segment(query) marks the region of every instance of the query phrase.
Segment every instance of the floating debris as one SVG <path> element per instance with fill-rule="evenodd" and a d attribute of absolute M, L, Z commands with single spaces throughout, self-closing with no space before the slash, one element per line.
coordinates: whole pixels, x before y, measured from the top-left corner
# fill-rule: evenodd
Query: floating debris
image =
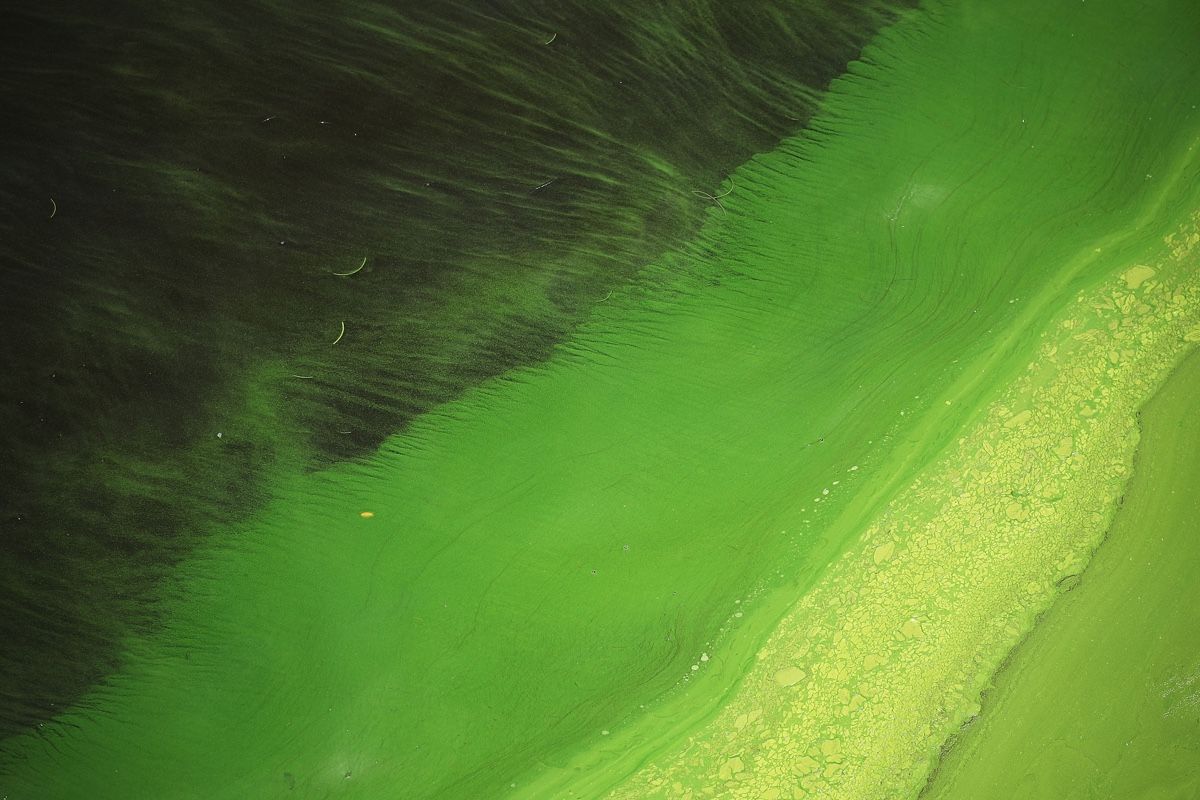
<path fill-rule="evenodd" d="M 362 270 L 367 262 L 367 257 L 364 257 L 359 265 L 353 270 L 346 272 L 333 272 L 332 274 L 336 276 L 343 277 L 351 276 Z"/>

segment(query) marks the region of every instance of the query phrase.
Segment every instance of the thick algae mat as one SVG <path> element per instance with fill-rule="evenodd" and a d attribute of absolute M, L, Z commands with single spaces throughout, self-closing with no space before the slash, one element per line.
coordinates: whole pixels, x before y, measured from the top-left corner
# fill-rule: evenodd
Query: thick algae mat
<path fill-rule="evenodd" d="M 1196 617 L 1200 602 L 1200 494 L 1195 490 L 1200 470 L 1200 416 L 1196 412 L 1200 388 L 1200 354 L 1188 356 L 1143 411 L 1134 470 L 1113 524 L 1088 568 L 1023 641 L 986 696 L 979 717 L 955 739 L 923 798 L 960 798 L 1191 798 L 1200 795 L 1200 625 Z"/>
<path fill-rule="evenodd" d="M 1198 206 L 1195 22 L 1184 3 L 1148 11 L 1107 4 L 977 3 L 943 5 L 900 21 L 830 93 L 812 131 L 744 164 L 696 242 L 598 304 L 590 323 L 543 367 L 512 373 L 425 417 L 363 464 L 277 479 L 274 502 L 252 522 L 221 533 L 177 575 L 163 632 L 128 642 L 129 667 L 40 734 L 5 743 L 0 788 L 11 797 L 391 797 L 588 796 L 905 797 L 920 790 L 944 739 L 973 712 L 988 676 L 1099 542 L 1129 472 L 1134 413 L 1196 335 L 1195 230 L 1187 215 Z"/>

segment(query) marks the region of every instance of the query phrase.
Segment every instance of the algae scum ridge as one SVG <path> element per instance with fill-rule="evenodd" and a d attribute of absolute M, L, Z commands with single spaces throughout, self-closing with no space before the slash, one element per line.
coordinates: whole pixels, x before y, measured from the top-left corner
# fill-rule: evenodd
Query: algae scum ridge
<path fill-rule="evenodd" d="M 50 10 L 24 18 L 44 39 L 79 44 L 60 72 L 27 69 L 18 99 L 28 112 L 0 186 L 26 217 L 3 250 L 12 342 L 47 331 L 26 353 L 6 353 L 11 492 L 4 521 L 5 627 L 0 793 L 12 797 L 839 798 L 1192 795 L 1200 713 L 1194 699 L 1200 631 L 1164 606 L 1199 551 L 1187 498 L 1198 444 L 1187 410 L 1200 318 L 1200 18 L 1190 3 L 979 1 L 894 5 L 688 3 L 653 13 L 633 4 L 341 8 L 201 5 L 184 14 L 131 4 L 101 20 Z M 100 63 L 106 80 L 42 118 L 40 95 Z M 47 175 L 72 188 L 41 209 Z M 1106 672 L 1080 652 L 1124 654 Z M 1087 693 L 1054 689 L 1069 668 Z"/>

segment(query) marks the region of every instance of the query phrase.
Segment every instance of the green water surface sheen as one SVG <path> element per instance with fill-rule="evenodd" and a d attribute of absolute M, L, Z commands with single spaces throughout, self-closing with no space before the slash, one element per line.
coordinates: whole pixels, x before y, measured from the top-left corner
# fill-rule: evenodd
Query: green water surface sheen
<path fill-rule="evenodd" d="M 1200 354 L 1189 357 L 1143 411 L 1136 464 L 1122 505 L 1105 540 L 1081 580 L 1043 618 L 999 674 L 978 716 L 953 742 L 922 797 L 931 800 L 1119 798 L 1123 800 L 1189 800 L 1200 796 L 1200 585 L 1200 416 L 1196 412 L 1200 388 Z"/>
<path fill-rule="evenodd" d="M 1031 358 L 1044 325 L 1079 292 L 1127 266 L 1197 206 L 1195 141 L 1200 64 L 1192 3 L 977 1 L 934 5 L 891 28 L 831 91 L 810 132 L 744 164 L 695 243 L 598 304 L 591 322 L 544 366 L 509 374 L 425 417 L 367 461 L 314 474 L 277 476 L 273 502 L 249 524 L 222 533 L 179 572 L 163 633 L 128 642 L 129 667 L 39 735 L 16 739 L 5 749 L 0 794 L 21 798 L 266 798 L 275 797 L 448 798 L 597 796 L 716 712 L 779 617 L 863 528 Z"/>

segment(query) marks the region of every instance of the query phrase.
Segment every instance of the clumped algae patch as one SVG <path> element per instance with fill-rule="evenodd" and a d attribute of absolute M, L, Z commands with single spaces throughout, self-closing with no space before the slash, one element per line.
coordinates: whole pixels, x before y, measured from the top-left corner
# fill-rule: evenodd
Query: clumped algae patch
<path fill-rule="evenodd" d="M 646 766 L 608 795 L 614 798 L 843 798 L 859 800 L 913 796 L 921 789 L 947 735 L 979 711 L 979 695 L 996 667 L 1062 589 L 1082 571 L 1103 536 L 1128 475 L 1137 440 L 1134 414 L 1192 343 L 1200 340 L 1200 213 L 1168 240 L 1156 264 L 1135 263 L 1095 291 L 1084 293 L 1043 335 L 1037 359 L 986 411 L 985 415 L 873 522 L 858 545 L 838 560 L 783 620 L 761 650 L 745 681 L 715 719 L 668 756 Z"/>
<path fill-rule="evenodd" d="M 1200 415 L 1196 415 L 1196 399 L 1200 394 L 1200 351 L 1193 350 L 1139 414 L 1140 439 L 1132 475 L 1114 521 L 1086 571 L 1041 619 L 1001 669 L 984 698 L 978 718 L 954 735 L 922 795 L 922 800 L 988 800 L 1019 797 L 1023 800 L 1079 800 L 1098 797 L 1140 800 L 1200 796 L 1200 629 L 1195 616 L 1200 604 L 1200 497 L 1195 490 L 1200 471 Z"/>

